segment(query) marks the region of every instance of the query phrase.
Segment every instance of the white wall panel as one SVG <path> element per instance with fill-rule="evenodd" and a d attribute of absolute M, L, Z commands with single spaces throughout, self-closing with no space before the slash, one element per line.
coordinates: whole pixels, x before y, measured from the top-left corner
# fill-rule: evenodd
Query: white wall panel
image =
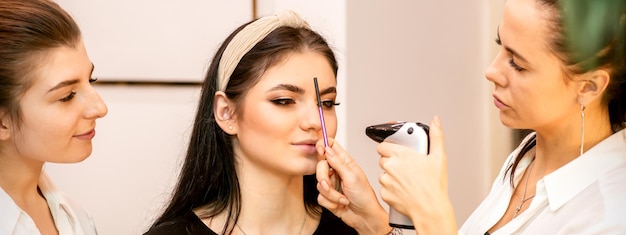
<path fill-rule="evenodd" d="M 56 1 L 72 15 L 81 27 L 88 52 L 96 67 L 93 75 L 107 81 L 150 81 L 197 82 L 201 80 L 204 69 L 216 49 L 226 36 L 239 25 L 252 19 L 252 0 L 231 0 L 225 1 L 209 0 L 58 0 Z"/>

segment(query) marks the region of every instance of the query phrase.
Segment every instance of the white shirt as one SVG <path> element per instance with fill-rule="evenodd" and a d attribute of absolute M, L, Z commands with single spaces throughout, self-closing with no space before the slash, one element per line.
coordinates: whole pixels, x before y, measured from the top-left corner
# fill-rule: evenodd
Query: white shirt
<path fill-rule="evenodd" d="M 97 234 L 93 220 L 84 210 L 59 191 L 56 188 L 49 179 L 46 174 L 42 172 L 38 186 L 46 200 L 54 221 L 60 235 L 95 235 Z M 15 204 L 9 195 L 0 187 L 0 235 L 39 235 L 40 233 L 31 217 Z"/>
<path fill-rule="evenodd" d="M 536 184 L 536 195 L 528 208 L 504 226 L 495 231 L 490 235 L 513 234 L 621 234 L 626 234 L 626 128 L 614 134 L 592 148 L 579 157 L 539 180 Z M 475 235 L 482 235 L 498 222 L 507 209 L 513 190 L 510 184 L 510 179 L 506 169 L 514 160 L 523 144 L 510 154 L 499 175 L 494 182 L 489 194 L 459 230 L 459 234 Z M 526 154 L 517 167 L 514 179 L 515 185 L 519 183 L 521 175 L 528 166 L 534 153 L 534 148 Z M 532 133 L 523 142 L 527 142 Z"/>

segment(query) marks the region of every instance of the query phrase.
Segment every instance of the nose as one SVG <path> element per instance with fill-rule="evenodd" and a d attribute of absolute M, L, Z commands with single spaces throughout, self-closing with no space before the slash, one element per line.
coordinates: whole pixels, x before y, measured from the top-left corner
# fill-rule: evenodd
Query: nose
<path fill-rule="evenodd" d="M 108 113 L 108 109 L 107 106 L 102 99 L 98 92 L 92 87 L 91 86 L 88 93 L 87 91 L 85 102 L 86 100 L 86 107 L 84 111 L 85 118 L 90 119 L 95 119 L 104 117 Z"/>
<path fill-rule="evenodd" d="M 321 130 L 321 122 L 319 110 L 316 103 L 313 104 L 315 105 L 306 105 L 301 108 L 300 113 L 300 128 L 304 130 Z"/>
<path fill-rule="evenodd" d="M 502 67 L 502 66 L 506 66 L 506 58 L 503 57 L 503 53 L 499 52 L 493 60 L 489 67 L 486 69 L 484 74 L 486 79 L 489 81 L 493 82 L 496 87 L 504 87 L 508 84 L 506 78 L 501 71 Z"/>

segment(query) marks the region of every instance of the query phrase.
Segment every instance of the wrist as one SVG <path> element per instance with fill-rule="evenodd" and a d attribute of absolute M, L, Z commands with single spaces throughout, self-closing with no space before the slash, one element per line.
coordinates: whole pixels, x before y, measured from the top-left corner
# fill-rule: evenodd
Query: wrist
<path fill-rule="evenodd" d="M 436 203 L 437 207 L 419 208 L 422 210 L 413 210 L 418 213 L 412 213 L 410 217 L 414 224 L 417 234 L 458 234 L 458 229 L 456 223 L 454 212 L 451 202 L 448 199 L 442 202 Z"/>
<path fill-rule="evenodd" d="M 374 210 L 370 213 L 366 213 L 371 216 L 363 216 L 364 220 L 361 220 L 361 226 L 355 227 L 359 234 L 384 235 L 388 235 L 393 231 L 391 226 L 388 224 L 389 218 L 387 211 L 384 208 L 380 207 Z"/>

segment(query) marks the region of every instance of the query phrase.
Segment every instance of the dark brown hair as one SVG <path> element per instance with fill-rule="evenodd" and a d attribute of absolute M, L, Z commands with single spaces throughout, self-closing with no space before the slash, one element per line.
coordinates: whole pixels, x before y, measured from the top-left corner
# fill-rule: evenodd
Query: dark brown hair
<path fill-rule="evenodd" d="M 200 100 L 185 160 L 173 195 L 166 208 L 151 227 L 155 228 L 161 225 L 177 223 L 184 215 L 199 207 L 206 209 L 209 218 L 224 212 L 228 212 L 227 221 L 221 234 L 231 234 L 236 223 L 241 209 L 241 198 L 238 179 L 235 168 L 236 161 L 233 154 L 231 137 L 222 130 L 216 123 L 213 111 L 214 95 L 218 88 L 218 66 L 225 48 L 235 35 L 248 24 L 244 24 L 237 29 L 224 41 L 211 62 L 203 84 Z M 248 90 L 257 83 L 266 70 L 280 62 L 290 53 L 310 50 L 325 56 L 336 76 L 338 67 L 334 53 L 322 36 L 311 30 L 304 28 L 279 27 L 254 46 L 249 52 L 244 55 L 231 75 L 230 80 L 224 92 L 238 106 L 236 112 L 241 110 L 242 101 Z M 322 211 L 317 202 L 316 175 L 306 175 L 304 179 L 304 199 L 307 212 L 311 214 L 318 214 Z"/>
<path fill-rule="evenodd" d="M 10 115 L 17 125 L 21 117 L 19 106 L 19 98 L 30 86 L 32 79 L 32 72 L 36 70 L 44 55 L 51 49 L 63 46 L 74 47 L 79 42 L 81 33 L 77 25 L 70 15 L 54 2 L 46 0 L 0 0 L 0 110 L 6 115 Z"/>

